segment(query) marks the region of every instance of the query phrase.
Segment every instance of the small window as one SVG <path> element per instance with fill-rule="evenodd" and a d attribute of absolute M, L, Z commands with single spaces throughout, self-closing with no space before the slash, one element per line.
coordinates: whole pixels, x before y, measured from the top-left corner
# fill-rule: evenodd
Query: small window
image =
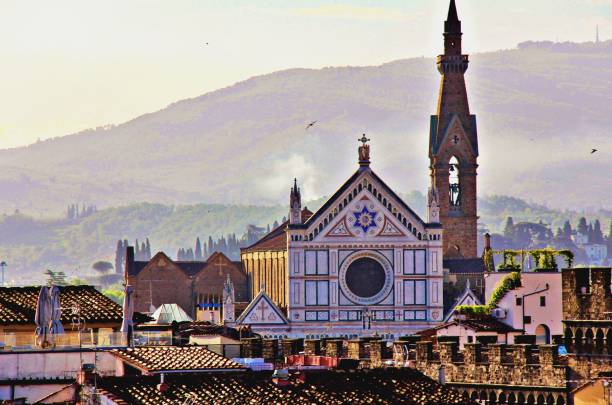
<path fill-rule="evenodd" d="M 474 337 L 472 336 L 467 336 L 467 339 L 468 343 L 473 343 L 474 339 Z"/>
<path fill-rule="evenodd" d="M 541 296 L 540 299 L 540 305 L 541 307 L 545 307 L 546 305 L 546 298 L 545 296 Z"/>
<path fill-rule="evenodd" d="M 526 324 L 531 324 L 532 321 L 531 316 L 524 316 L 523 321 L 523 322 L 526 326 Z"/>
<path fill-rule="evenodd" d="M 517 306 L 521 306 L 522 304 L 522 298 L 520 297 L 516 297 L 516 304 Z"/>

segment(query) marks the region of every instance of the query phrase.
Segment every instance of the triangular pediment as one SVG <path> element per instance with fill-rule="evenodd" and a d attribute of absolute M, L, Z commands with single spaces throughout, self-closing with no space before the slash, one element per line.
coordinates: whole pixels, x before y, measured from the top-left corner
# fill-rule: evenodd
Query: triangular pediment
<path fill-rule="evenodd" d="M 353 238 L 400 238 L 417 241 L 423 240 L 426 233 L 426 224 L 417 214 L 373 172 L 368 168 L 359 170 L 305 223 L 310 240 Z"/>
<path fill-rule="evenodd" d="M 250 325 L 275 325 L 288 324 L 289 322 L 282 312 L 273 302 L 266 293 L 262 290 L 251 302 L 236 321 L 237 324 Z"/>
<path fill-rule="evenodd" d="M 454 151 L 452 154 L 457 154 L 461 155 L 463 150 L 463 156 L 459 156 L 464 160 L 468 159 L 468 156 L 465 156 L 466 152 L 476 157 L 478 153 L 467 134 L 467 132 L 463 124 L 458 115 L 454 114 L 445 129 L 440 138 L 436 149 L 436 153 L 441 150 L 449 149 Z M 467 148 L 461 148 L 462 144 L 467 145 Z"/>
<path fill-rule="evenodd" d="M 444 320 L 445 322 L 451 319 L 457 307 L 463 305 L 482 305 L 482 303 L 475 293 L 470 288 L 468 283 L 462 295 L 457 298 L 454 305 L 449 311 Z"/>
<path fill-rule="evenodd" d="M 179 272 L 183 274 L 187 277 L 189 276 L 184 269 L 179 266 L 168 256 L 163 252 L 160 251 L 152 257 L 144 267 L 138 273 L 138 275 L 145 274 L 153 269 L 160 269 L 164 271 L 173 272 Z"/>

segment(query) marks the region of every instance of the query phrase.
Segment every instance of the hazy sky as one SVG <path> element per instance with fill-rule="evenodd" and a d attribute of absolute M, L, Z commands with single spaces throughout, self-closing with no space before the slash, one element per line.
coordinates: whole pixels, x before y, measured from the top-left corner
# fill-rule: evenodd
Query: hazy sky
<path fill-rule="evenodd" d="M 253 76 L 287 68 L 379 64 L 397 59 L 440 53 L 442 22 L 446 15 L 448 0 L 307 1 L 289 0 L 246 1 L 214 0 L 184 1 L 128 1 L 52 1 L 0 0 L 0 148 L 26 144 L 49 137 L 58 136 L 109 123 L 120 123 L 144 113 L 160 109 L 177 100 L 196 96 Z M 598 23 L 602 39 L 612 38 L 612 0 L 456 0 L 464 26 L 466 51 L 471 53 L 512 47 L 524 40 L 592 41 Z"/>

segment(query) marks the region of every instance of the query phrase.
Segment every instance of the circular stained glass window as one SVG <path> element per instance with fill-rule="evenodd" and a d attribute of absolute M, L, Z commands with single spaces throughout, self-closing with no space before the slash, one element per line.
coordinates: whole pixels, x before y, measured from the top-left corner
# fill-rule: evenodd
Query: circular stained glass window
<path fill-rule="evenodd" d="M 384 267 L 377 261 L 368 257 L 363 257 L 355 260 L 347 267 L 345 278 L 347 287 L 353 294 L 361 298 L 369 298 L 375 296 L 382 290 L 385 285 L 386 277 Z"/>

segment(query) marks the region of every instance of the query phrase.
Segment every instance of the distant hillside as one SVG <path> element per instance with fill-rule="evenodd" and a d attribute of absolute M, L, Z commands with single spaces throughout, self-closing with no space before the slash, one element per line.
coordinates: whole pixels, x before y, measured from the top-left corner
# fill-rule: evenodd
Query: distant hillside
<path fill-rule="evenodd" d="M 283 203 L 292 178 L 298 176 L 309 199 L 330 194 L 356 167 L 356 138 L 365 131 L 372 140 L 373 167 L 393 187 L 401 191 L 417 189 L 425 192 L 428 180 L 427 145 L 429 115 L 434 112 L 439 78 L 433 59 L 419 58 L 396 61 L 379 66 L 288 70 L 257 77 L 196 98 L 177 102 L 158 112 L 145 115 L 120 125 L 94 129 L 16 149 L 0 151 L 0 212 L 12 213 L 15 208 L 34 215 L 57 216 L 70 202 L 79 201 L 109 207 L 145 201 L 168 204 L 220 203 L 265 205 Z M 479 192 L 483 195 L 506 194 L 556 207 L 612 207 L 612 48 L 612 42 L 600 44 L 573 44 L 527 43 L 516 49 L 473 55 L 467 77 L 472 112 L 478 115 L 480 146 Z M 305 123 L 318 120 L 314 128 L 305 132 Z M 590 155 L 591 148 L 598 148 L 600 152 Z"/>
<path fill-rule="evenodd" d="M 141 203 L 124 207 L 100 210 L 84 218 L 74 219 L 37 219 L 21 214 L 0 216 L 0 258 L 8 263 L 7 279 L 20 284 L 41 282 L 44 269 L 66 272 L 69 277 L 83 278 L 95 274 L 91 267 L 94 262 L 101 260 L 113 263 L 117 239 L 141 240 L 150 239 L 153 254 L 160 249 L 175 258 L 178 248 L 193 247 L 197 236 L 204 241 L 211 235 L 214 239 L 231 233 L 240 238 L 245 232 L 248 224 L 263 226 L 278 221 L 287 214 L 287 206 L 257 206 L 206 204 L 179 206 Z M 562 212 L 538 205 L 531 204 L 513 197 L 496 196 L 480 199 L 481 228 L 500 233 L 508 216 L 513 216 L 516 223 L 523 221 L 542 221 L 556 229 L 567 219 L 576 224 L 580 214 L 572 211 Z M 425 210 L 425 196 L 417 191 L 401 197 L 422 217 Z M 589 220 L 600 218 L 604 231 L 608 232 L 612 211 L 588 214 Z M 307 204 L 310 209 L 316 210 L 324 201 L 320 199 Z"/>

